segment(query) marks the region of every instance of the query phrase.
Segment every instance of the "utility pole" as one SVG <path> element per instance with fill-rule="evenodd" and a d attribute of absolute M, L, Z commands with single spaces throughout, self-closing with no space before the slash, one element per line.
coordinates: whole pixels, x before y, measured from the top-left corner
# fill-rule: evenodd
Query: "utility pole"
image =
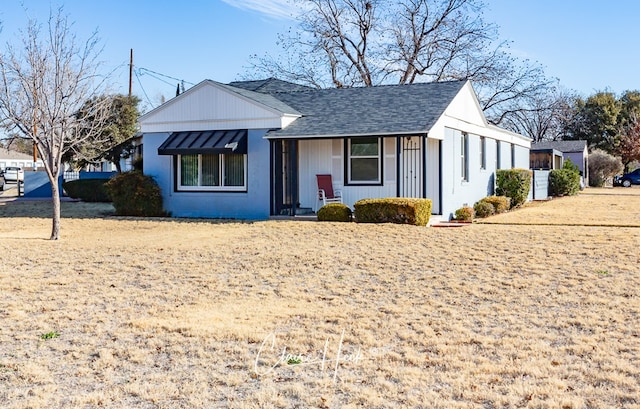
<path fill-rule="evenodd" d="M 129 74 L 129 91 L 128 96 L 131 97 L 132 95 L 132 88 L 133 64 L 133 49 L 130 49 L 130 55 Z"/>
<path fill-rule="evenodd" d="M 36 171 L 37 169 L 37 147 L 36 143 L 37 127 L 37 97 L 35 83 L 34 79 L 34 100 L 33 123 L 33 131 L 32 146 L 33 166 L 33 170 Z M 19 180 L 18 185 L 19 187 Z"/>

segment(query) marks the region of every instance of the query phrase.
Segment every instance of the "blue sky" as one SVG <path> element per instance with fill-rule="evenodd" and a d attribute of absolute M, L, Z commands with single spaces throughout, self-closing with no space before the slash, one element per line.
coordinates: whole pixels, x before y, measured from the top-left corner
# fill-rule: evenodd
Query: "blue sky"
<path fill-rule="evenodd" d="M 63 5 L 65 13 L 75 22 L 74 30 L 79 38 L 85 39 L 96 29 L 104 47 L 101 57 L 105 71 L 113 71 L 113 81 L 118 92 L 127 93 L 129 49 L 134 48 L 134 66 L 187 81 L 187 85 L 206 79 L 227 82 L 239 79 L 248 67 L 250 54 L 278 53 L 277 34 L 295 27 L 296 22 L 290 19 L 285 0 L 186 0 L 182 1 L 140 0 L 65 0 L 2 0 L 0 11 L 1 32 L 0 43 L 15 42 L 18 30 L 25 27 L 28 15 L 45 22 L 50 9 Z M 607 89 L 617 93 L 630 89 L 640 89 L 637 72 L 640 67 L 640 55 L 635 48 L 640 35 L 640 2 L 633 0 L 596 1 L 574 0 L 485 0 L 488 6 L 484 14 L 485 19 L 498 25 L 503 39 L 512 41 L 511 49 L 516 56 L 541 62 L 549 76 L 558 77 L 563 86 L 587 96 L 597 91 Z M 140 96 L 148 107 L 158 105 L 161 95 L 167 98 L 174 96 L 177 80 L 161 77 L 167 84 L 155 78 L 147 71 L 141 70 L 139 78 L 134 78 L 134 93 Z"/>

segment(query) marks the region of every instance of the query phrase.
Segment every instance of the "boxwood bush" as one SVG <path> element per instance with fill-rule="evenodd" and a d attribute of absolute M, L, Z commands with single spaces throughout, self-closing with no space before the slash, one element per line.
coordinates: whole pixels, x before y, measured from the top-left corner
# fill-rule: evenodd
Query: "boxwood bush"
<path fill-rule="evenodd" d="M 79 179 L 71 181 L 64 182 L 62 186 L 67 195 L 72 198 L 81 200 L 85 202 L 111 202 L 111 199 L 105 185 L 108 179 Z"/>
<path fill-rule="evenodd" d="M 381 198 L 377 199 L 364 199 L 360 200 L 354 204 L 356 222 L 361 223 L 386 223 L 409 224 L 420 226 L 427 226 L 431 213 L 432 201 L 429 199 L 399 198 Z"/>
<path fill-rule="evenodd" d="M 105 185 L 112 199 L 115 210 L 117 215 L 128 216 L 141 216 L 145 217 L 166 216 L 166 212 L 163 209 L 162 197 L 160 188 L 153 178 L 145 175 L 138 171 L 131 171 L 119 174 L 110 179 Z"/>
<path fill-rule="evenodd" d="M 551 170 L 549 176 L 549 194 L 552 196 L 568 196 L 577 194 L 580 188 L 580 176 L 579 169 L 572 163 L 570 159 L 568 159 L 564 162 L 563 169 L 559 169 Z"/>
<path fill-rule="evenodd" d="M 473 221 L 473 219 L 475 215 L 474 208 L 467 206 L 463 206 L 465 207 L 460 208 L 455 211 L 455 220 L 469 222 Z"/>
<path fill-rule="evenodd" d="M 317 215 L 318 220 L 321 221 L 348 222 L 352 220 L 352 212 L 350 208 L 346 205 L 341 203 L 330 203 L 323 206 L 318 210 Z"/>
<path fill-rule="evenodd" d="M 488 203 L 492 205 L 494 209 L 494 213 L 504 213 L 510 209 L 510 198 L 503 196 L 487 196 L 479 201 L 482 202 Z"/>
<path fill-rule="evenodd" d="M 510 208 L 518 207 L 526 202 L 530 190 L 532 173 L 529 169 L 502 169 L 496 171 L 496 194 L 500 196 L 506 196 L 511 199 Z"/>
<path fill-rule="evenodd" d="M 483 199 L 475 203 L 473 208 L 476 216 L 481 218 L 485 218 L 490 216 L 494 214 L 495 210 L 494 206 L 490 203 Z"/>

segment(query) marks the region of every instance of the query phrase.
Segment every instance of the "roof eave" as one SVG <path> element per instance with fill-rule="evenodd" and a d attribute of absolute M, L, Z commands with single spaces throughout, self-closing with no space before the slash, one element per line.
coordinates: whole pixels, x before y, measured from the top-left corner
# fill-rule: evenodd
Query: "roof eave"
<path fill-rule="evenodd" d="M 300 135 L 269 135 L 269 132 L 263 137 L 266 139 L 342 139 L 346 138 L 369 137 L 375 136 L 376 137 L 382 137 L 389 136 L 387 137 L 408 136 L 419 136 L 428 134 L 428 130 L 411 131 L 380 132 L 357 133 L 339 134 Z"/>

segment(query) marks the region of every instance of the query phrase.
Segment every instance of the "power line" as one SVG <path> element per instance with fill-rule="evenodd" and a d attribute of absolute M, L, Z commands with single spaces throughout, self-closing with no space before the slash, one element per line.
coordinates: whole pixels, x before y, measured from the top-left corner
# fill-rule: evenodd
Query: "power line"
<path fill-rule="evenodd" d="M 185 80 L 177 78 L 154 71 L 146 68 L 141 67 L 137 69 L 139 71 L 141 75 L 144 75 L 144 72 L 149 73 L 148 75 L 152 76 L 152 77 L 164 82 L 166 82 L 165 81 L 158 78 L 156 76 L 159 76 L 171 79 L 175 81 L 192 85 L 196 85 L 195 84 Z M 155 74 L 155 77 L 154 75 L 151 74 Z M 169 84 L 172 85 L 174 84 Z"/>
<path fill-rule="evenodd" d="M 147 94 L 145 89 L 144 88 L 140 79 L 140 78 L 139 74 L 137 70 L 133 70 L 139 85 L 149 105 L 153 107 L 153 104 Z"/>

